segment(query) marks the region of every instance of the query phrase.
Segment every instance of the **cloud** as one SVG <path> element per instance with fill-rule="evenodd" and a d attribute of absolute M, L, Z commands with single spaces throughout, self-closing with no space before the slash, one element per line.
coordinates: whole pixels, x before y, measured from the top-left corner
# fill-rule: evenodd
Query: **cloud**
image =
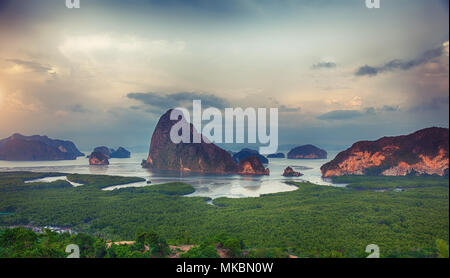
<path fill-rule="evenodd" d="M 336 68 L 337 66 L 337 64 L 333 62 L 320 62 L 318 63 L 313 65 L 312 68 L 315 69 L 325 69 Z"/>
<path fill-rule="evenodd" d="M 386 105 L 382 107 L 381 109 L 382 111 L 391 112 L 395 112 L 400 110 L 398 109 L 400 109 L 398 105 L 396 106 L 395 106 Z"/>
<path fill-rule="evenodd" d="M 42 73 L 46 73 L 53 74 L 55 73 L 53 68 L 50 66 L 44 65 L 33 61 L 29 61 L 18 59 L 6 59 L 7 62 L 15 63 L 14 64 L 28 69 L 35 72 Z"/>
<path fill-rule="evenodd" d="M 422 102 L 421 103 L 416 105 L 410 109 L 410 112 L 431 111 L 435 111 L 444 110 L 442 109 L 448 110 L 449 104 L 449 96 L 441 96 L 437 97 L 434 97 Z"/>
<path fill-rule="evenodd" d="M 317 119 L 322 120 L 332 121 L 337 120 L 339 121 L 348 120 L 359 118 L 365 116 L 372 116 L 377 115 L 384 112 L 394 112 L 399 111 L 399 106 L 392 106 L 386 105 L 380 108 L 370 107 L 365 108 L 361 110 L 335 110 L 318 116 Z"/>
<path fill-rule="evenodd" d="M 386 72 L 397 70 L 409 70 L 413 68 L 424 64 L 442 55 L 447 51 L 448 47 L 448 42 L 445 42 L 439 47 L 425 52 L 419 56 L 414 59 L 410 60 L 402 60 L 398 59 L 392 60 L 388 62 L 381 66 L 373 66 L 365 65 L 359 68 L 355 74 L 357 76 L 375 76 L 381 73 Z"/>
<path fill-rule="evenodd" d="M 354 96 L 350 102 L 350 105 L 355 106 L 361 106 L 362 104 L 362 98 L 359 96 L 355 96 L 355 98 Z"/>
<path fill-rule="evenodd" d="M 71 112 L 82 113 L 84 113 L 91 112 L 81 104 L 75 104 L 73 105 L 67 106 L 67 110 Z"/>
<path fill-rule="evenodd" d="M 351 119 L 358 118 L 364 115 L 361 111 L 357 110 L 336 110 L 321 115 L 317 117 L 317 119 L 322 120 L 346 120 Z"/>
<path fill-rule="evenodd" d="M 207 94 L 192 92 L 181 92 L 172 94 L 168 94 L 152 92 L 146 93 L 131 93 L 127 94 L 128 98 L 136 100 L 148 106 L 148 112 L 162 112 L 169 109 L 180 107 L 191 108 L 193 100 L 202 100 L 202 106 L 206 108 L 209 107 L 215 107 L 221 109 L 229 107 L 229 103 L 225 100 L 212 94 Z"/>
<path fill-rule="evenodd" d="M 300 107 L 288 107 L 284 105 L 280 105 L 282 106 L 278 106 L 280 107 L 278 108 L 280 113 L 294 113 L 302 111 Z"/>
<path fill-rule="evenodd" d="M 186 45 L 184 41 L 151 40 L 141 37 L 133 36 L 129 35 L 115 36 L 108 34 L 98 34 L 94 35 L 82 36 L 67 37 L 64 41 L 58 48 L 63 55 L 67 57 L 71 57 L 84 54 L 89 56 L 95 53 L 109 51 L 116 54 L 120 52 L 125 53 L 133 53 L 145 51 L 146 53 L 156 55 L 154 56 L 180 53 L 185 49 Z"/>

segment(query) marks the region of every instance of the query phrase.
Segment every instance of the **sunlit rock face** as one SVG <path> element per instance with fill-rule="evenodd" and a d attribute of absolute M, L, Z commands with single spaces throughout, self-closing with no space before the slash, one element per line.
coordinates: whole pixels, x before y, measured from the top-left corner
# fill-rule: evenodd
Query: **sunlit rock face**
<path fill-rule="evenodd" d="M 335 159 L 326 164 L 321 167 L 322 175 L 326 177 L 349 175 L 374 175 L 395 176 L 418 175 L 435 175 L 444 176 L 448 175 L 449 163 L 449 130 L 445 128 L 434 128 L 436 127 L 421 130 L 409 135 L 393 137 L 385 137 L 375 141 L 363 141 L 355 143 L 352 147 L 338 154 Z"/>
<path fill-rule="evenodd" d="M 79 156 L 84 156 L 84 154 L 79 151 L 73 142 L 48 138 L 47 136 L 41 136 L 37 135 L 31 136 L 26 136 L 19 134 L 14 134 L 7 138 L 0 140 L 0 160 L 15 161 L 39 161 L 62 160 L 74 160 Z"/>
<path fill-rule="evenodd" d="M 89 157 L 89 164 L 92 165 L 109 165 L 109 163 L 108 156 L 100 152 L 93 152 Z"/>
<path fill-rule="evenodd" d="M 265 168 L 264 167 L 260 160 L 257 156 L 250 156 L 240 160 L 239 165 L 239 174 L 242 175 L 268 175 L 270 174 L 270 170 Z"/>
<path fill-rule="evenodd" d="M 202 173 L 225 174 L 234 174 L 238 173 L 238 165 L 234 163 L 230 154 L 226 151 L 211 143 L 208 143 L 207 139 L 202 138 L 201 143 L 180 143 L 176 144 L 171 141 L 170 136 L 170 131 L 173 125 L 184 119 L 176 120 L 170 120 L 171 109 L 160 118 L 151 139 L 150 149 L 148 158 L 142 164 L 143 167 L 151 169 L 176 171 Z M 194 132 L 198 133 L 190 123 L 191 137 L 192 142 Z"/>
<path fill-rule="evenodd" d="M 302 145 L 304 146 L 300 146 L 293 149 L 287 154 L 287 158 L 290 159 L 326 159 L 327 157 L 327 152 L 324 150 L 312 145 Z"/>

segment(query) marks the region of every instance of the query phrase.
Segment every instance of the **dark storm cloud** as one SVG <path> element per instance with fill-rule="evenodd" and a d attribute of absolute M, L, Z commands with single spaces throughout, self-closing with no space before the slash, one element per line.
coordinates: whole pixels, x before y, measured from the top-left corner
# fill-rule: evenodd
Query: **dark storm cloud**
<path fill-rule="evenodd" d="M 318 63 L 313 65 L 312 68 L 315 69 L 322 69 L 326 68 L 324 69 L 336 68 L 337 66 L 337 64 L 333 62 L 320 62 Z"/>
<path fill-rule="evenodd" d="M 365 65 L 359 68 L 355 74 L 357 76 L 375 76 L 378 74 L 389 71 L 400 70 L 408 70 L 426 63 L 430 61 L 435 58 L 439 57 L 443 54 L 444 50 L 443 45 L 438 48 L 433 49 L 425 52 L 421 55 L 414 59 L 405 61 L 398 59 L 392 60 L 381 66 L 373 66 Z"/>
<path fill-rule="evenodd" d="M 434 97 L 427 100 L 422 101 L 421 103 L 414 106 L 410 109 L 410 112 L 431 111 L 433 111 L 448 110 L 449 106 L 449 96 L 443 96 L 441 97 Z"/>
<path fill-rule="evenodd" d="M 29 61 L 17 59 L 6 59 L 7 62 L 10 62 L 20 66 L 22 66 L 33 71 L 43 73 L 50 73 L 48 72 L 52 70 L 52 67 L 50 66 L 41 64 L 33 61 Z"/>
<path fill-rule="evenodd" d="M 205 94 L 193 92 L 182 92 L 171 94 L 167 94 L 151 92 L 147 93 L 129 93 L 127 96 L 128 98 L 136 100 L 144 104 L 149 107 L 148 111 L 153 112 L 159 112 L 167 110 L 173 108 L 180 107 L 191 108 L 193 100 L 202 100 L 202 106 L 206 108 L 209 107 L 215 107 L 221 109 L 229 107 L 229 102 L 221 98 L 211 94 Z"/>

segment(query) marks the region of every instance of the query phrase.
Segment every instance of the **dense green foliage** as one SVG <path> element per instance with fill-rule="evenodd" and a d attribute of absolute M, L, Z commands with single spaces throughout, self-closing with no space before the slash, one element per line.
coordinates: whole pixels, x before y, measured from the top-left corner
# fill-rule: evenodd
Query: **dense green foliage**
<path fill-rule="evenodd" d="M 377 176 L 370 177 L 362 176 L 342 176 L 340 177 L 333 177 L 332 179 L 334 183 L 348 184 L 346 188 L 361 189 L 397 189 L 416 188 L 423 187 L 440 186 L 449 187 L 449 181 L 448 177 L 430 176 L 406 177 L 399 177 Z"/>
<path fill-rule="evenodd" d="M 249 252 L 248 257 L 284 257 L 291 254 L 301 257 L 366 257 L 365 248 L 368 244 L 379 244 L 382 257 L 430 257 L 445 256 L 445 244 L 448 249 L 449 223 L 448 179 L 429 177 L 409 177 L 382 179 L 378 177 L 346 177 L 340 180 L 355 188 L 352 184 L 379 184 L 379 188 L 385 188 L 382 183 L 387 183 L 389 188 L 409 188 L 401 192 L 390 190 L 383 192 L 319 186 L 307 183 L 298 183 L 296 191 L 266 195 L 258 198 L 231 199 L 221 198 L 214 200 L 215 207 L 206 203 L 207 198 L 178 196 L 159 190 L 150 190 L 151 187 L 105 191 L 99 188 L 133 181 L 129 178 L 83 175 L 69 176 L 69 180 L 85 184 L 79 187 L 33 188 L 10 191 L 12 183 L 19 186 L 27 176 L 10 174 L 6 175 L 0 174 L 0 190 L 7 188 L 0 197 L 0 212 L 14 212 L 14 214 L 0 216 L 0 226 L 22 225 L 71 227 L 77 231 L 110 240 L 133 240 L 138 232 L 153 230 L 170 244 L 201 244 L 185 256 L 209 256 L 214 245 L 207 240 L 224 233 L 231 237 L 230 242 L 220 242 L 233 252 L 233 256 L 241 256 L 238 245 Z M 177 186 L 175 191 L 185 187 Z"/>
<path fill-rule="evenodd" d="M 437 239 L 436 242 L 436 247 L 438 251 L 438 257 L 441 258 L 449 258 L 449 245 L 445 241 L 441 239 Z"/>
<path fill-rule="evenodd" d="M 206 243 L 202 243 L 198 246 L 196 246 L 192 248 L 188 251 L 180 256 L 182 258 L 218 258 L 219 256 L 214 245 Z"/>
<path fill-rule="evenodd" d="M 66 253 L 66 247 L 71 244 L 79 246 L 80 258 L 141 258 L 164 257 L 169 256 L 169 249 L 166 242 L 153 232 L 147 232 L 139 233 L 134 244 L 108 244 L 103 238 L 95 238 L 87 234 L 79 233 L 81 234 L 58 233 L 46 229 L 43 233 L 38 234 L 29 229 L 19 227 L 17 228 L 0 230 L 0 258 L 33 258 L 37 257 L 42 258 L 66 258 L 71 253 Z"/>
<path fill-rule="evenodd" d="M 72 174 L 67 176 L 70 181 L 82 184 L 87 186 L 94 187 L 98 189 L 102 189 L 114 185 L 122 185 L 132 183 L 146 181 L 142 178 L 132 177 L 113 176 L 99 175 L 88 175 Z"/>
<path fill-rule="evenodd" d="M 192 186 L 188 184 L 176 182 L 171 183 L 159 184 L 158 184 L 145 187 L 131 187 L 119 189 L 121 192 L 125 192 L 125 191 L 133 193 L 146 193 L 155 192 L 168 195 L 187 195 L 192 193 L 195 192 L 195 188 Z"/>
<path fill-rule="evenodd" d="M 37 257 L 42 258 L 63 258 L 69 256 L 65 252 L 66 246 L 70 244 L 77 244 L 80 248 L 80 257 L 84 258 L 103 257 L 106 253 L 106 247 L 104 241 L 100 239 L 97 239 L 85 234 L 70 235 L 69 233 L 61 233 L 61 234 L 47 230 L 41 234 L 37 234 L 29 229 L 21 228 L 15 228 L 13 229 L 8 229 L 0 230 L 0 258 L 12 258 L 16 257 L 27 258 L 33 258 Z"/>
<path fill-rule="evenodd" d="M 256 249 L 250 250 L 247 257 L 250 258 L 287 258 L 289 257 L 289 253 L 281 248 L 259 248 L 261 249 Z"/>

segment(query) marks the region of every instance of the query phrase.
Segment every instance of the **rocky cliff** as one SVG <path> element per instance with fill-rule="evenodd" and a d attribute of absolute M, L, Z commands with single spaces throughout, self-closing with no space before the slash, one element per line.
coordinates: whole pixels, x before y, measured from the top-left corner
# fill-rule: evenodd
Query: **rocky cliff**
<path fill-rule="evenodd" d="M 31 136 L 24 136 L 20 134 L 15 134 L 7 138 L 0 140 L 0 160 L 15 161 L 37 161 L 60 160 L 73 160 L 80 156 L 84 156 L 84 154 L 79 151 L 73 142 L 60 140 L 51 139 L 46 136 L 41 136 L 37 135 Z"/>
<path fill-rule="evenodd" d="M 238 173 L 238 165 L 234 163 L 230 154 L 226 151 L 211 143 L 209 143 L 202 138 L 201 143 L 182 143 L 176 144 L 171 141 L 170 136 L 170 131 L 173 125 L 184 119 L 174 120 L 170 120 L 170 114 L 172 110 L 169 110 L 161 117 L 156 127 L 151 139 L 150 149 L 148 158 L 142 164 L 143 167 L 152 169 L 204 173 L 227 174 L 234 174 Z M 191 142 L 194 132 L 197 132 L 191 123 L 189 124 L 191 133 Z"/>
<path fill-rule="evenodd" d="M 100 152 L 93 152 L 89 157 L 89 164 L 92 165 L 109 165 L 109 163 L 108 156 Z"/>
<path fill-rule="evenodd" d="M 239 174 L 242 175 L 268 175 L 270 174 L 270 170 L 265 168 L 264 167 L 260 160 L 257 156 L 250 156 L 240 160 L 239 167 Z"/>
<path fill-rule="evenodd" d="M 336 158 L 321 167 L 322 175 L 325 177 L 349 175 L 375 175 L 394 176 L 417 175 L 437 175 L 441 176 L 448 175 L 449 163 L 449 130 L 445 128 L 436 128 L 435 127 L 418 131 L 409 135 L 393 137 L 385 137 L 375 141 L 363 141 L 355 143 L 352 147 L 338 154 Z"/>
<path fill-rule="evenodd" d="M 287 158 L 290 159 L 326 159 L 327 157 L 327 152 L 315 146 L 311 145 L 302 145 L 304 146 L 300 146 L 293 149 L 287 154 Z"/>
<path fill-rule="evenodd" d="M 304 175 L 299 172 L 295 171 L 290 167 L 289 167 L 285 168 L 285 169 L 283 173 L 283 176 L 288 177 L 299 177 Z"/>

